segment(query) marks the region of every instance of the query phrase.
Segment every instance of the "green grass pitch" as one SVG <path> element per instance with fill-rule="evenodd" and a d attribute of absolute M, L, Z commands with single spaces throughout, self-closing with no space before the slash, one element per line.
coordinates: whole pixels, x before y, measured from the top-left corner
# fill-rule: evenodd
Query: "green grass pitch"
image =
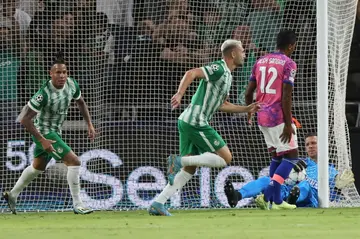
<path fill-rule="evenodd" d="M 18 215 L 0 214 L 0 238 L 49 239 L 67 239 L 78 238 L 91 239 L 95 238 L 104 239 L 113 238 L 122 239 L 126 238 L 143 239 L 157 239 L 161 238 L 172 239 L 182 239 L 191 238 L 198 239 L 223 238 L 258 239 L 262 238 L 267 239 L 275 238 L 280 239 L 294 238 L 315 239 L 323 238 L 330 239 L 360 238 L 360 208 L 343 208 L 339 209 L 298 209 L 290 211 L 235 210 L 195 210 L 173 211 L 173 217 L 159 217 L 149 216 L 146 211 L 114 212 L 98 212 L 88 215 L 75 215 L 69 212 L 59 213 L 19 213 Z"/>

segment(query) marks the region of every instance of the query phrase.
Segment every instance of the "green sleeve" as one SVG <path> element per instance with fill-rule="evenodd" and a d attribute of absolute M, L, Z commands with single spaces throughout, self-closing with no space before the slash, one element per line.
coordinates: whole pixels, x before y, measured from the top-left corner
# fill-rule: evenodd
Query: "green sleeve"
<path fill-rule="evenodd" d="M 219 80 L 223 75 L 225 71 L 222 65 L 218 63 L 212 63 L 210 64 L 200 68 L 202 69 L 204 73 L 206 78 L 206 79 L 204 80 L 213 82 Z"/>
<path fill-rule="evenodd" d="M 42 87 L 38 92 L 34 94 L 28 103 L 28 106 L 33 110 L 38 113 L 41 111 L 41 110 L 46 104 L 48 100 L 48 96 L 44 89 Z"/>
<path fill-rule="evenodd" d="M 73 96 L 74 99 L 76 100 L 80 99 L 81 95 L 81 91 L 79 86 L 76 80 L 72 79 L 72 80 L 74 84 L 75 90 Z"/>

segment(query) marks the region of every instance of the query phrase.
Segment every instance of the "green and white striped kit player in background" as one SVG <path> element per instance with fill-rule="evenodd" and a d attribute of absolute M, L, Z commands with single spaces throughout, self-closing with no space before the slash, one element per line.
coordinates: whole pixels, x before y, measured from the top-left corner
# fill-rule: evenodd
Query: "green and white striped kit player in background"
<path fill-rule="evenodd" d="M 78 157 L 65 142 L 61 139 L 61 128 L 66 116 L 72 99 L 75 99 L 76 103 L 88 126 L 88 135 L 91 141 L 95 136 L 95 130 L 91 120 L 88 108 L 82 96 L 77 82 L 68 76 L 67 69 L 62 53 L 58 53 L 55 61 L 50 71 L 51 80 L 48 80 L 30 100 L 21 113 L 20 116 L 21 123 L 32 136 L 32 138 L 36 145 L 34 152 L 34 159 L 32 164 L 25 169 L 20 177 L 11 191 L 2 194 L 13 214 L 16 214 L 16 204 L 18 196 L 23 189 L 34 179 L 45 170 L 47 163 L 53 158 L 58 161 L 62 160 L 67 167 L 67 179 L 72 197 L 73 201 L 73 210 L 75 214 L 88 214 L 93 212 L 93 210 L 85 207 L 80 197 L 80 180 L 79 176 L 81 163 Z"/>
<path fill-rule="evenodd" d="M 196 92 L 193 96 L 190 104 L 178 118 L 178 128 L 180 139 L 180 156 L 171 155 L 168 159 L 168 179 L 169 183 L 151 205 L 148 211 L 150 215 L 172 216 L 165 208 L 164 204 L 176 191 L 181 189 L 192 177 L 195 172 L 197 167 L 224 167 L 230 163 L 232 159 L 232 155 L 224 140 L 208 123 L 217 110 L 230 113 L 256 112 L 259 110 L 259 106 L 256 102 L 248 106 L 242 106 L 233 104 L 227 101 L 232 81 L 232 77 L 231 72 L 237 68 L 243 65 L 245 57 L 244 50 L 240 41 L 232 40 L 226 40 L 221 47 L 223 59 L 212 63 L 206 66 L 187 71 L 180 83 L 177 93 L 172 97 L 171 102 L 173 109 L 179 107 L 183 96 L 189 85 L 196 79 L 201 79 Z"/>

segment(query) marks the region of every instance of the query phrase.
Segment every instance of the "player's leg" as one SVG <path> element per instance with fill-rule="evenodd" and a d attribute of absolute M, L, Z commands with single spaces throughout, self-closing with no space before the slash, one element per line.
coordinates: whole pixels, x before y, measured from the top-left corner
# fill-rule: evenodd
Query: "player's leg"
<path fill-rule="evenodd" d="M 168 176 L 169 182 L 152 204 L 148 210 L 150 215 L 163 216 L 171 216 L 171 215 L 164 206 L 164 205 L 168 199 L 185 185 L 192 177 L 196 170 L 196 167 L 190 166 L 186 166 L 181 169 L 181 165 L 173 165 L 176 163 L 174 159 L 173 161 L 169 163 L 168 168 Z M 180 152 L 181 156 L 186 155 L 190 155 L 199 154 L 199 151 L 195 145 L 191 141 L 189 137 L 187 132 L 178 124 L 180 147 Z M 174 157 L 173 155 L 169 157 Z"/>
<path fill-rule="evenodd" d="M 277 155 L 276 151 L 272 151 L 274 152 L 271 152 L 272 158 L 270 165 L 269 174 L 270 178 L 272 178 L 276 170 L 280 164 L 282 160 L 282 156 L 277 156 Z"/>
<path fill-rule="evenodd" d="M 74 213 L 77 214 L 88 214 L 93 212 L 93 210 L 84 207 L 83 203 L 80 197 L 80 167 L 81 163 L 78 157 L 71 149 L 61 138 L 57 133 L 53 132 L 47 134 L 47 138 L 51 139 L 56 142 L 52 144 L 55 150 L 55 151 L 49 154 L 56 160 L 59 161 L 63 161 L 67 168 L 67 179 L 73 201 Z"/>
<path fill-rule="evenodd" d="M 64 163 L 67 167 L 67 179 L 70 191 L 73 201 L 73 209 L 75 214 L 88 214 L 93 212 L 93 210 L 85 207 L 80 197 L 80 167 L 81 163 L 77 155 L 71 150 L 65 154 L 62 158 L 62 159 Z"/>
<path fill-rule="evenodd" d="M 230 151 L 225 142 L 219 134 L 209 125 L 201 127 L 194 127 L 184 122 L 180 121 L 180 125 L 184 130 L 188 132 L 189 138 L 194 145 L 203 153 L 199 155 L 185 156 L 177 159 L 180 161 L 178 161 L 181 166 L 214 167 L 224 167 L 232 161 L 232 155 Z"/>
<path fill-rule="evenodd" d="M 271 159 L 269 174 L 270 178 L 272 178 L 274 174 L 275 171 L 280 164 L 282 158 L 278 157 L 277 158 L 276 149 L 276 140 L 274 136 L 272 128 L 267 127 L 259 126 L 260 131 L 263 133 L 263 136 L 269 152 L 270 152 L 272 156 L 272 161 Z M 269 210 L 271 201 L 272 201 L 272 191 L 270 191 L 268 185 L 265 190 L 263 190 L 264 194 L 258 196 L 255 200 L 256 204 L 262 209 Z"/>
<path fill-rule="evenodd" d="M 240 200 L 246 198 L 250 198 L 255 197 L 263 192 L 266 188 L 270 181 L 269 177 L 264 176 L 250 182 L 244 185 L 241 189 L 237 190 L 233 190 L 235 189 L 230 181 L 226 181 L 225 183 L 224 190 L 226 196 L 230 207 L 235 207 Z"/>
<path fill-rule="evenodd" d="M 266 189 L 270 182 L 270 177 L 262 176 L 264 177 L 261 177 L 256 180 L 250 182 L 243 186 L 239 191 L 242 196 L 242 198 L 246 198 L 255 197 L 260 194 Z"/>
<path fill-rule="evenodd" d="M 34 152 L 34 156 L 36 156 L 33 161 L 31 165 L 30 165 L 25 169 L 24 170 L 14 186 L 9 192 L 5 192 L 3 193 L 3 197 L 7 202 L 9 207 L 13 214 L 16 214 L 16 207 L 17 199 L 19 195 L 25 187 L 27 187 L 31 182 L 33 180 L 40 174 L 44 171 L 49 160 L 48 154 L 40 148 L 36 147 L 35 146 Z"/>
<path fill-rule="evenodd" d="M 293 209 L 297 207 L 295 205 L 291 205 L 284 201 L 281 195 L 281 185 L 284 184 L 285 179 L 288 177 L 290 172 L 298 160 L 298 151 L 297 138 L 296 134 L 293 134 L 290 143 L 284 143 L 280 141 L 280 136 L 283 130 L 284 123 L 273 128 L 273 135 L 277 136 L 276 140 L 278 140 L 276 148 L 277 156 L 282 155 L 283 159 L 280 164 L 275 171 L 274 175 L 266 191 L 267 195 L 264 197 L 268 197 L 271 193 L 273 197 L 273 204 L 272 209 Z M 296 132 L 296 128 L 293 124 L 294 131 Z"/>
<path fill-rule="evenodd" d="M 272 158 L 270 165 L 269 174 L 270 178 L 272 178 L 278 166 L 280 165 L 282 158 L 281 156 L 277 156 L 276 149 L 276 143 L 274 138 L 273 140 L 273 136 L 271 128 L 259 126 L 260 129 L 263 134 L 268 150 L 271 154 Z"/>

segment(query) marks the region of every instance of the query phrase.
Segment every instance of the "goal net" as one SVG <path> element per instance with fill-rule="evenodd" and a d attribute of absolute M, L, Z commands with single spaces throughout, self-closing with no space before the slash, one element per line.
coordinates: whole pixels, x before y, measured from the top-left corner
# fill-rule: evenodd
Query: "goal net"
<path fill-rule="evenodd" d="M 310 132 L 316 132 L 317 123 L 316 88 L 316 0 L 291 1 L 281 0 L 260 1 L 214 0 L 204 1 L 178 0 L 126 1 L 96 0 L 52 0 L 46 1 L 18 0 L 5 0 L 0 7 L 3 14 L 0 19 L 1 40 L 0 125 L 1 191 L 11 189 L 23 171 L 32 161 L 35 147 L 30 136 L 16 120 L 21 109 L 49 76 L 48 72 L 56 52 L 60 50 L 65 54 L 70 76 L 77 80 L 82 90 L 82 95 L 88 104 L 98 134 L 94 143 L 88 140 L 86 126 L 75 104 L 72 104 L 63 127 L 63 138 L 81 159 L 81 197 L 89 207 L 102 210 L 125 210 L 147 208 L 166 185 L 166 159 L 169 154 L 179 153 L 178 146 L 177 118 L 190 101 L 198 83 L 194 82 L 187 91 L 181 109 L 172 111 L 170 107 L 170 100 L 186 70 L 206 64 L 221 57 L 220 46 L 223 41 L 230 38 L 241 40 L 247 56 L 244 66 L 233 72 L 234 79 L 230 98 L 231 102 L 244 104 L 244 93 L 253 65 L 258 57 L 275 50 L 277 33 L 283 28 L 294 29 L 298 36 L 297 50 L 292 57 L 298 65 L 294 95 L 294 115 L 302 126 L 298 131 L 301 157 L 306 157 L 304 146 L 304 136 Z M 230 166 L 222 169 L 199 168 L 192 180 L 168 202 L 171 208 L 213 208 L 228 207 L 223 188 L 226 179 L 231 179 L 237 188 L 263 175 L 267 175 L 270 158 L 262 135 L 256 125 L 248 126 L 245 115 L 217 113 L 211 124 L 225 139 L 233 154 L 233 161 Z M 330 121 L 329 130 L 330 160 L 340 172 L 351 167 L 349 136 L 345 115 L 345 95 L 348 60 L 356 10 L 357 0 L 329 0 L 329 109 Z M 46 210 L 67 210 L 73 207 L 66 179 L 67 167 L 51 159 L 46 171 L 37 178 L 20 194 L 17 208 L 21 211 Z M 358 202 L 359 196 L 355 187 L 349 187 L 337 200 L 337 205 L 353 206 Z M 239 202 L 238 207 L 253 207 L 253 199 L 245 199 Z M 6 202 L 1 200 L 0 210 L 7 211 Z"/>

